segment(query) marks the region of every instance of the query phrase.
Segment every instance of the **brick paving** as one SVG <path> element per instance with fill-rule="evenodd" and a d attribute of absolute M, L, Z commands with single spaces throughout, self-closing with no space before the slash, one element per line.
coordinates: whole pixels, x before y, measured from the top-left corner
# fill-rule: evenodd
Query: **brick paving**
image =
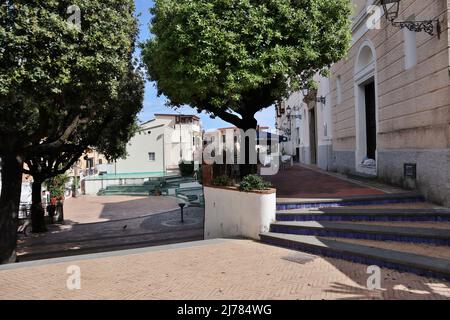
<path fill-rule="evenodd" d="M 133 196 L 82 196 L 75 198 L 70 198 L 65 201 L 64 208 L 64 217 L 67 223 L 90 223 L 132 218 L 157 213 L 170 211 L 178 208 L 178 199 L 171 197 L 155 197 L 147 196 L 143 197 Z"/>
<path fill-rule="evenodd" d="M 367 274 L 367 266 L 334 259 L 323 258 L 286 249 L 270 246 L 247 240 L 215 240 L 163 249 L 157 248 L 117 253 L 99 257 L 87 256 L 70 261 L 39 264 L 35 262 L 31 266 L 18 264 L 12 266 L 0 267 L 0 299 L 179 299 L 183 300 L 200 299 L 409 299 L 450 299 L 450 283 L 386 269 L 382 270 L 382 291 L 371 291 L 366 288 Z M 78 265 L 81 271 L 81 290 L 68 290 L 65 285 L 68 278 L 67 266 Z"/>
<path fill-rule="evenodd" d="M 54 257 L 59 257 L 84 253 L 97 252 L 154 245 L 192 240 L 203 240 L 203 231 L 204 209 L 200 208 L 190 207 L 185 209 L 185 224 L 180 223 L 180 210 L 122 220 L 85 224 L 57 225 L 49 226 L 49 233 L 25 236 L 21 236 L 18 242 L 18 255 L 19 261 L 26 261 Z"/>
<path fill-rule="evenodd" d="M 263 177 L 272 183 L 277 188 L 277 197 L 282 198 L 330 198 L 351 196 L 360 195 L 369 195 L 384 194 L 383 191 L 347 181 L 316 170 L 309 169 L 303 166 L 296 165 L 280 172 L 276 175 Z"/>

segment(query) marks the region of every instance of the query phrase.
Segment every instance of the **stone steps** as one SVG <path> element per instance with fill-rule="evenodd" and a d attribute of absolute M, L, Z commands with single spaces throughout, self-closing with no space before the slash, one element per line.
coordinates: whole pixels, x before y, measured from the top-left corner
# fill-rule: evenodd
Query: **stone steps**
<path fill-rule="evenodd" d="M 98 195 L 105 196 L 113 196 L 117 195 L 126 196 L 149 196 L 149 192 L 130 192 L 112 191 L 104 191 Z"/>
<path fill-rule="evenodd" d="M 278 211 L 276 215 L 277 221 L 450 221 L 450 209 L 363 209 L 341 208 L 322 208 L 318 210 L 304 209 L 298 209 Z"/>
<path fill-rule="evenodd" d="M 262 242 L 283 247 L 329 257 L 342 259 L 360 263 L 393 269 L 406 272 L 411 272 L 423 276 L 439 278 L 450 280 L 450 260 L 438 258 L 407 252 L 379 248 L 316 237 L 312 236 L 288 234 L 269 232 L 260 234 Z"/>
<path fill-rule="evenodd" d="M 435 208 L 424 203 L 424 198 L 420 193 L 395 191 L 399 193 L 390 193 L 371 195 L 361 195 L 339 198 L 311 199 L 298 199 L 286 198 L 277 200 L 276 221 L 271 224 L 269 232 L 259 234 L 262 242 L 320 255 L 413 273 L 450 280 L 450 209 Z"/>
<path fill-rule="evenodd" d="M 448 246 L 441 246 L 430 244 L 407 243 L 403 242 L 386 241 L 382 241 L 359 239 L 337 238 L 329 237 L 320 237 L 322 238 L 341 242 L 357 244 L 372 247 L 397 251 L 407 252 L 425 256 L 438 258 L 450 260 L 450 251 Z"/>
<path fill-rule="evenodd" d="M 376 195 L 362 195 L 337 198 L 311 199 L 290 199 L 286 198 L 277 200 L 276 206 L 278 210 L 303 209 L 314 208 L 338 207 L 347 206 L 375 205 L 390 204 L 423 202 L 425 199 L 421 194 L 414 192 L 406 192 L 404 193 L 378 194 Z"/>
<path fill-rule="evenodd" d="M 313 221 L 286 221 L 284 222 L 278 221 L 271 224 L 271 232 L 290 234 L 315 236 L 345 238 L 374 240 L 381 241 L 390 241 L 432 244 L 450 246 L 450 229 L 425 228 L 417 227 L 411 227 L 369 224 L 357 224 L 337 222 L 329 222 L 325 221 L 321 222 Z"/>

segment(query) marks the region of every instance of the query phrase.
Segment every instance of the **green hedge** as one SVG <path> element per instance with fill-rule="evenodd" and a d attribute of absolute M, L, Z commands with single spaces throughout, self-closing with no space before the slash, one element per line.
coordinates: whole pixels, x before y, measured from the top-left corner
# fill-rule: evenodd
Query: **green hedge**
<path fill-rule="evenodd" d="M 270 183 L 266 181 L 260 176 L 252 174 L 253 175 L 248 175 L 243 178 L 240 184 L 239 189 L 242 191 L 247 191 L 266 190 L 272 187 L 271 183 Z"/>

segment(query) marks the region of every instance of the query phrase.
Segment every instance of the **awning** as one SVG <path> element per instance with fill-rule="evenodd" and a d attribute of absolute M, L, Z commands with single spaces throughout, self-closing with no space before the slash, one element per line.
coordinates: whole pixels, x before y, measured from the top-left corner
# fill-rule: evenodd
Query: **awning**
<path fill-rule="evenodd" d="M 279 135 L 270 133 L 271 132 L 258 131 L 257 134 L 257 144 L 259 144 L 260 140 L 265 141 L 269 141 L 276 140 L 280 143 L 289 141 L 288 140 L 288 138 L 284 136 Z"/>

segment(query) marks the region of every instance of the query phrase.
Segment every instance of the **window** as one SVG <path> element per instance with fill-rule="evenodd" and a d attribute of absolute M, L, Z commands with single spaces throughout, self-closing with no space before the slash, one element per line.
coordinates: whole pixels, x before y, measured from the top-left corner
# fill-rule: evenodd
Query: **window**
<path fill-rule="evenodd" d="M 102 165 L 103 163 L 102 159 L 99 159 L 99 165 Z"/>
<path fill-rule="evenodd" d="M 148 153 L 149 159 L 149 161 L 155 161 L 155 153 L 154 152 L 150 152 Z"/>
<path fill-rule="evenodd" d="M 403 32 L 404 32 L 404 40 L 405 62 L 405 69 L 407 70 L 411 68 L 417 64 L 417 47 L 416 32 L 412 31 L 409 30 L 405 28 Z"/>
<path fill-rule="evenodd" d="M 86 168 L 93 168 L 94 166 L 94 159 L 92 158 L 87 158 L 86 161 Z"/>

